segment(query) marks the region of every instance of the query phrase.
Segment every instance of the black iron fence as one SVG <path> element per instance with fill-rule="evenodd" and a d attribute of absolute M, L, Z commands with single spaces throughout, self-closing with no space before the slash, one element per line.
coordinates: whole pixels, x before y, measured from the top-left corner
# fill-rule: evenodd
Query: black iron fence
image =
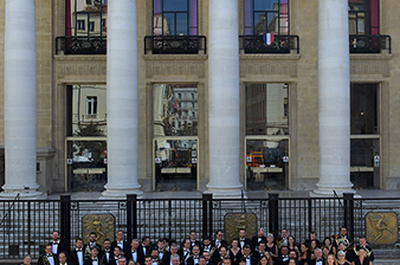
<path fill-rule="evenodd" d="M 56 45 L 55 50 L 57 55 L 61 50 L 65 55 L 72 54 L 106 54 L 107 48 L 107 36 L 63 36 L 56 38 Z"/>
<path fill-rule="evenodd" d="M 299 37 L 296 35 L 274 35 L 273 39 L 269 39 L 269 41 L 264 40 L 264 35 L 240 35 L 239 38 L 239 49 L 244 51 L 244 53 L 289 53 L 292 51 L 299 53 L 300 49 L 299 42 Z"/>
<path fill-rule="evenodd" d="M 391 53 L 391 37 L 388 35 L 350 35 L 349 37 L 349 41 L 350 53 L 381 53 L 384 51 L 388 52 L 386 53 Z"/>
<path fill-rule="evenodd" d="M 200 238 L 213 235 L 216 231 L 225 229 L 225 217 L 230 213 L 250 213 L 256 216 L 256 227 L 264 227 L 267 231 L 277 235 L 280 229 L 285 228 L 301 242 L 306 239 L 310 231 L 316 231 L 320 238 L 337 234 L 341 226 L 346 226 L 352 238 L 357 238 L 365 234 L 366 218 L 368 213 L 380 211 L 391 211 L 397 216 L 400 211 L 400 198 L 363 199 L 353 198 L 352 194 L 347 194 L 343 197 L 330 198 L 279 198 L 277 194 L 270 194 L 268 199 L 213 199 L 209 194 L 197 199 L 141 199 L 133 195 L 128 195 L 126 200 L 71 200 L 69 195 L 61 196 L 61 200 L 25 200 L 19 199 L 7 201 L 0 201 L 0 259 L 21 259 L 25 255 L 30 254 L 34 259 L 38 257 L 43 246 L 51 240 L 51 232 L 58 229 L 66 241 L 71 243 L 67 247 L 73 246 L 76 237 L 82 237 L 85 216 L 111 213 L 115 218 L 115 230 L 123 230 L 126 234 L 127 240 L 149 236 L 154 243 L 157 239 L 165 237 L 173 239 L 179 243 L 184 238 L 188 236 L 191 230 L 195 230 Z"/>
<path fill-rule="evenodd" d="M 207 47 L 206 42 L 206 36 L 188 35 L 166 36 L 145 36 L 144 41 L 144 54 L 202 54 L 206 54 Z"/>

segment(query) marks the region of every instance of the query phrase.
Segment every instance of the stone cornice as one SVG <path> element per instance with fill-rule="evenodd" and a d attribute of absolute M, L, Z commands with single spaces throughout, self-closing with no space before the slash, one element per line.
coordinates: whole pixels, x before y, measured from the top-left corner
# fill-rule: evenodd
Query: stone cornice
<path fill-rule="evenodd" d="M 259 60 L 266 60 L 264 61 L 270 60 L 281 61 L 294 60 L 298 60 L 301 58 L 301 54 L 263 54 L 259 53 L 261 54 L 241 54 L 240 53 L 239 58 L 241 61 L 252 60 L 250 61 Z"/>
<path fill-rule="evenodd" d="M 168 54 L 162 55 L 156 54 L 158 55 L 147 54 L 142 57 L 145 61 L 178 61 L 176 62 L 188 60 L 193 61 L 202 61 L 207 60 L 208 56 L 207 54 L 193 55 L 188 54 L 176 55 Z"/>

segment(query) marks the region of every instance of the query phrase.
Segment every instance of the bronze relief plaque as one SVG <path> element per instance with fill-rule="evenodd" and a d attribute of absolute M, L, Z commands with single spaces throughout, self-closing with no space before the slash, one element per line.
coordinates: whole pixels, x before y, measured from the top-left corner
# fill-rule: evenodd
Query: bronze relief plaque
<path fill-rule="evenodd" d="M 251 235 L 257 234 L 257 218 L 255 214 L 253 213 L 227 213 L 224 218 L 225 236 L 225 240 L 230 244 L 233 238 L 238 238 L 238 233 L 240 229 L 245 229 L 247 237 Z"/>
<path fill-rule="evenodd" d="M 104 240 L 108 238 L 108 239 L 112 240 L 114 238 L 115 228 L 115 217 L 111 214 L 85 214 L 82 219 L 82 236 L 84 244 L 88 243 L 88 239 L 91 232 L 95 232 L 97 234 L 97 238 L 96 243 L 99 245 L 103 245 Z"/>
<path fill-rule="evenodd" d="M 392 212 L 369 212 L 366 216 L 366 239 L 369 244 L 381 244 L 379 245 L 395 244 L 398 239 L 398 217 L 396 213 Z"/>

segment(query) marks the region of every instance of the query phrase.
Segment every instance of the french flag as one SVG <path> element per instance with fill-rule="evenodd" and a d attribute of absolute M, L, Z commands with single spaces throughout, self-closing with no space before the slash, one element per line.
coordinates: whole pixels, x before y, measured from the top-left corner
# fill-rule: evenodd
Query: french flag
<path fill-rule="evenodd" d="M 268 45 L 272 45 L 271 44 L 274 40 L 274 34 L 272 33 L 265 33 L 263 34 L 263 38 L 264 42 Z"/>

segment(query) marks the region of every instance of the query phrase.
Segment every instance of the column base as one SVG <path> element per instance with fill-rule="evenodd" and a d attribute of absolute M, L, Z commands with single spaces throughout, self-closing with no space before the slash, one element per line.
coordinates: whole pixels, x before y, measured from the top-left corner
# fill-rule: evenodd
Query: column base
<path fill-rule="evenodd" d="M 343 197 L 344 192 L 345 193 L 356 194 L 356 191 L 350 188 L 346 189 L 335 189 L 323 188 L 319 187 L 318 189 L 314 189 L 314 190 L 310 192 L 310 197 L 334 197 L 335 195 L 334 190 L 339 197 Z"/>
<path fill-rule="evenodd" d="M 102 192 L 101 197 L 98 199 L 126 199 L 126 196 L 129 194 L 135 194 L 138 196 L 139 196 L 143 195 L 143 191 L 139 190 L 141 186 L 139 184 L 137 188 L 117 187 L 108 188 L 106 184 L 106 190 Z"/>
<path fill-rule="evenodd" d="M 245 191 L 241 188 L 243 187 L 233 188 L 228 188 L 224 189 L 218 188 L 213 188 L 208 185 L 206 185 L 206 186 L 208 190 L 204 191 L 204 194 L 212 194 L 214 199 L 220 199 L 239 198 L 247 198 L 246 194 L 245 196 Z"/>
<path fill-rule="evenodd" d="M 42 191 L 34 190 L 9 190 L 5 189 L 4 191 L 0 193 L 0 199 L 9 200 L 13 200 L 11 199 L 17 198 L 17 196 L 21 199 L 35 199 L 40 200 L 45 199 L 47 198 L 47 194 L 40 192 Z"/>

